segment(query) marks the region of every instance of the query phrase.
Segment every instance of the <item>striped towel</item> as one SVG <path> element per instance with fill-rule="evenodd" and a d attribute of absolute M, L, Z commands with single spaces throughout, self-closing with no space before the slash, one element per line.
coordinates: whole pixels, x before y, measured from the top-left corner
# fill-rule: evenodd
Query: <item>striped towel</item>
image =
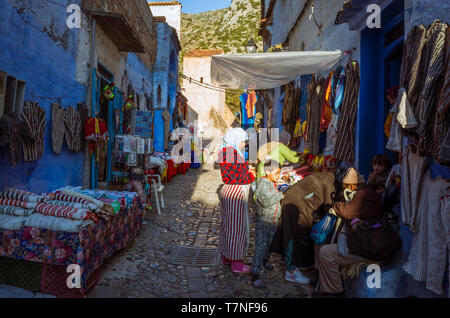
<path fill-rule="evenodd" d="M 34 209 L 26 209 L 18 207 L 4 205 L 0 205 L 0 214 L 4 214 L 18 216 L 28 216 L 34 213 Z"/>
<path fill-rule="evenodd" d="M 46 229 L 59 232 L 71 232 L 78 233 L 83 229 L 94 224 L 91 220 L 73 220 L 65 218 L 50 216 L 43 215 L 39 213 L 33 214 L 25 220 L 25 227 L 34 227 L 39 228 Z"/>
<path fill-rule="evenodd" d="M 94 214 L 88 210 L 84 209 L 77 209 L 75 208 L 49 204 L 43 203 L 39 203 L 36 207 L 36 212 L 40 213 L 44 215 L 60 217 L 81 220 L 86 220 L 90 219 L 94 221 L 94 222 L 98 222 L 98 217 Z"/>
<path fill-rule="evenodd" d="M 27 219 L 27 217 L 22 216 L 18 216 L 6 215 L 0 214 L 0 229 L 10 230 L 15 231 L 22 229 Z"/>
<path fill-rule="evenodd" d="M 0 198 L 0 205 L 5 205 L 9 206 L 20 207 L 26 209 L 35 209 L 37 204 L 38 203 L 33 202 L 29 202 L 14 200 L 10 199 Z"/>

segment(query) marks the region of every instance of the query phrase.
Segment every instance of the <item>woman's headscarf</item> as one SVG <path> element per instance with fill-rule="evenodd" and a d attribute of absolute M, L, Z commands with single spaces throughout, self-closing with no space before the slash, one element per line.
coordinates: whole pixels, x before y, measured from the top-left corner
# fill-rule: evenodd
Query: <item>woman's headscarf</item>
<path fill-rule="evenodd" d="M 244 157 L 244 156 L 239 148 L 239 143 L 248 140 L 248 136 L 246 132 L 241 128 L 230 128 L 226 133 L 223 139 L 224 141 L 224 147 L 232 147 L 237 151 L 240 156 Z"/>

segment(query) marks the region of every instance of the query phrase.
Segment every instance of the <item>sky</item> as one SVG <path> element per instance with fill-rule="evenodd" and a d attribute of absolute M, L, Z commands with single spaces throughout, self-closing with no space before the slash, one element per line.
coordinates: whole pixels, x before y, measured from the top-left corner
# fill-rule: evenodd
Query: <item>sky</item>
<path fill-rule="evenodd" d="M 208 11 L 220 9 L 228 7 L 231 5 L 231 0 L 177 0 L 182 3 L 182 12 L 185 13 L 195 13 Z"/>

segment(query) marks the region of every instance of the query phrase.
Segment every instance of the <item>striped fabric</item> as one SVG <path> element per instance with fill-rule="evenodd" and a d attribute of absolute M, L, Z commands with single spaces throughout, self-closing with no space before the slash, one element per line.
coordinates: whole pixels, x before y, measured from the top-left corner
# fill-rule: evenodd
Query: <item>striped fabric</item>
<path fill-rule="evenodd" d="M 5 199 L 10 199 L 19 201 L 32 202 L 38 202 L 39 200 L 39 196 L 32 194 L 34 195 L 24 194 L 26 193 L 13 192 L 5 191 L 1 193 L 0 196 L 1 197 Z"/>
<path fill-rule="evenodd" d="M 402 63 L 400 77 L 400 86 L 406 89 L 410 103 L 414 111 L 416 119 L 417 117 L 417 106 L 422 88 L 423 76 L 419 71 L 420 61 L 421 63 L 422 52 L 425 42 L 426 30 L 423 25 L 412 27 L 404 44 L 403 49 Z"/>
<path fill-rule="evenodd" d="M 34 209 L 26 209 L 18 207 L 4 205 L 0 205 L 0 214 L 4 214 L 18 216 L 28 216 L 34 213 Z"/>
<path fill-rule="evenodd" d="M 72 202 L 65 201 L 51 200 L 46 200 L 42 203 L 47 203 L 47 204 L 63 206 L 70 207 L 78 209 L 96 210 L 96 206 L 92 204 L 87 204 Z"/>
<path fill-rule="evenodd" d="M 431 153 L 433 144 L 432 132 L 437 104 L 440 93 L 440 86 L 439 85 L 444 68 L 444 51 L 446 32 L 448 25 L 437 20 L 432 25 L 427 32 L 428 41 L 424 49 L 424 56 L 423 54 L 425 69 L 425 80 L 420 102 L 419 104 L 418 119 L 419 125 L 417 132 L 420 137 L 419 146 L 423 152 Z"/>
<path fill-rule="evenodd" d="M 433 180 L 429 171 L 427 171 L 423 179 L 423 183 L 422 187 L 428 191 L 422 191 L 418 208 L 420 212 L 417 216 L 416 223 L 416 232 L 413 239 L 409 256 L 403 268 L 409 274 L 416 280 L 425 283 L 427 289 L 441 295 L 445 292 L 443 287 L 446 270 L 448 266 L 448 256 L 449 251 L 447 243 L 450 239 L 449 235 L 450 231 L 450 224 L 448 200 L 449 190 L 446 190 L 448 186 L 447 182 L 443 179 Z"/>
<path fill-rule="evenodd" d="M 346 81 L 344 97 L 338 123 L 338 131 L 334 153 L 334 157 L 345 162 L 354 162 L 355 158 L 355 152 L 356 116 L 357 112 L 360 82 L 359 64 L 355 61 L 349 60 L 349 61 L 346 67 Z"/>
<path fill-rule="evenodd" d="M 52 143 L 53 151 L 56 155 L 61 153 L 64 137 L 64 116 L 65 112 L 63 108 L 61 107 L 59 103 L 52 103 L 51 107 L 52 109 Z"/>
<path fill-rule="evenodd" d="M 42 157 L 44 148 L 44 135 L 46 123 L 45 116 L 45 110 L 39 106 L 37 102 L 26 101 L 21 117 L 34 140 L 32 141 L 27 141 L 23 143 L 24 161 L 34 161 Z"/>
<path fill-rule="evenodd" d="M 325 89 L 326 79 L 322 77 L 316 81 L 314 75 L 311 81 L 308 86 L 308 94 L 307 117 L 307 126 L 306 141 L 310 147 L 310 154 L 319 154 L 320 121 L 321 117 L 321 113 L 322 103 L 324 96 Z"/>
<path fill-rule="evenodd" d="M 88 204 L 89 202 L 83 198 L 70 195 L 64 194 L 60 192 L 55 192 L 51 197 L 52 200 L 63 201 L 79 203 L 84 204 Z"/>
<path fill-rule="evenodd" d="M 79 152 L 81 149 L 81 144 L 80 135 L 81 137 L 82 124 L 80 115 L 74 107 L 70 106 L 64 110 L 64 127 L 66 140 L 69 150 L 75 152 Z"/>
<path fill-rule="evenodd" d="M 52 205 L 44 203 L 39 203 L 36 207 L 36 212 L 49 216 L 61 217 L 80 220 L 84 220 L 91 219 L 96 222 L 98 219 L 93 213 L 85 209 L 77 209 L 75 208 L 56 205 Z"/>
<path fill-rule="evenodd" d="M 35 193 L 24 190 L 17 189 L 15 188 L 7 187 L 3 190 L 6 192 L 11 192 L 18 193 L 26 195 L 33 196 L 33 195 L 36 196 L 36 194 Z"/>
<path fill-rule="evenodd" d="M 450 121 L 450 28 L 447 28 L 446 42 L 445 47 L 446 53 L 445 58 L 444 79 L 441 94 L 436 113 L 434 131 L 434 144 L 435 144 L 433 153 L 439 163 L 450 165 L 450 125 L 448 124 Z"/>
<path fill-rule="evenodd" d="M 105 205 L 105 203 L 101 201 L 91 197 L 91 196 L 77 192 L 77 191 L 68 190 L 64 190 L 63 189 L 62 194 L 74 197 L 85 201 L 77 201 L 75 202 L 84 203 L 92 203 L 99 207 L 99 208 L 103 208 Z"/>
<path fill-rule="evenodd" d="M 220 198 L 221 202 L 222 216 L 222 220 L 219 247 L 220 253 L 225 257 L 233 261 L 239 261 L 243 260 L 249 243 L 248 204 L 248 193 L 250 185 L 231 185 L 225 184 L 222 189 Z"/>
<path fill-rule="evenodd" d="M 0 229 L 3 229 L 12 231 L 16 231 L 21 230 L 24 226 L 28 217 L 18 216 L 0 214 Z"/>
<path fill-rule="evenodd" d="M 10 199 L 0 198 L 0 205 L 5 205 L 9 206 L 20 207 L 26 209 L 32 209 L 36 208 L 37 203 L 21 201 L 14 200 Z"/>
<path fill-rule="evenodd" d="M 25 219 L 25 227 L 32 227 L 46 229 L 57 232 L 64 232 L 77 233 L 89 226 L 94 225 L 94 222 L 90 220 L 74 220 L 66 218 L 56 217 L 43 215 L 39 213 L 35 213 Z M 1 218 L 0 220 L 0 227 L 1 225 Z"/>

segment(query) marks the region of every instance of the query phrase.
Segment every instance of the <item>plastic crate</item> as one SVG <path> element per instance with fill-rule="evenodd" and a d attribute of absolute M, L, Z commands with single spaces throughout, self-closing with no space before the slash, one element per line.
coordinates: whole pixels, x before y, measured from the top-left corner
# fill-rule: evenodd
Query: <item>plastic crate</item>
<path fill-rule="evenodd" d="M 101 268 L 96 269 L 92 274 L 88 277 L 86 285 L 86 289 L 79 289 L 75 288 L 71 289 L 67 287 L 67 279 L 71 273 L 66 273 L 67 266 L 54 265 L 48 264 L 44 264 L 42 272 L 41 289 L 42 293 L 56 296 L 60 298 L 81 298 L 86 297 L 87 292 L 96 285 L 99 280 L 100 276 Z"/>
<path fill-rule="evenodd" d="M 40 292 L 41 279 L 43 264 L 41 263 L 22 260 L 12 258 L 8 257 L 0 257 L 0 284 L 14 286 L 34 292 Z"/>

